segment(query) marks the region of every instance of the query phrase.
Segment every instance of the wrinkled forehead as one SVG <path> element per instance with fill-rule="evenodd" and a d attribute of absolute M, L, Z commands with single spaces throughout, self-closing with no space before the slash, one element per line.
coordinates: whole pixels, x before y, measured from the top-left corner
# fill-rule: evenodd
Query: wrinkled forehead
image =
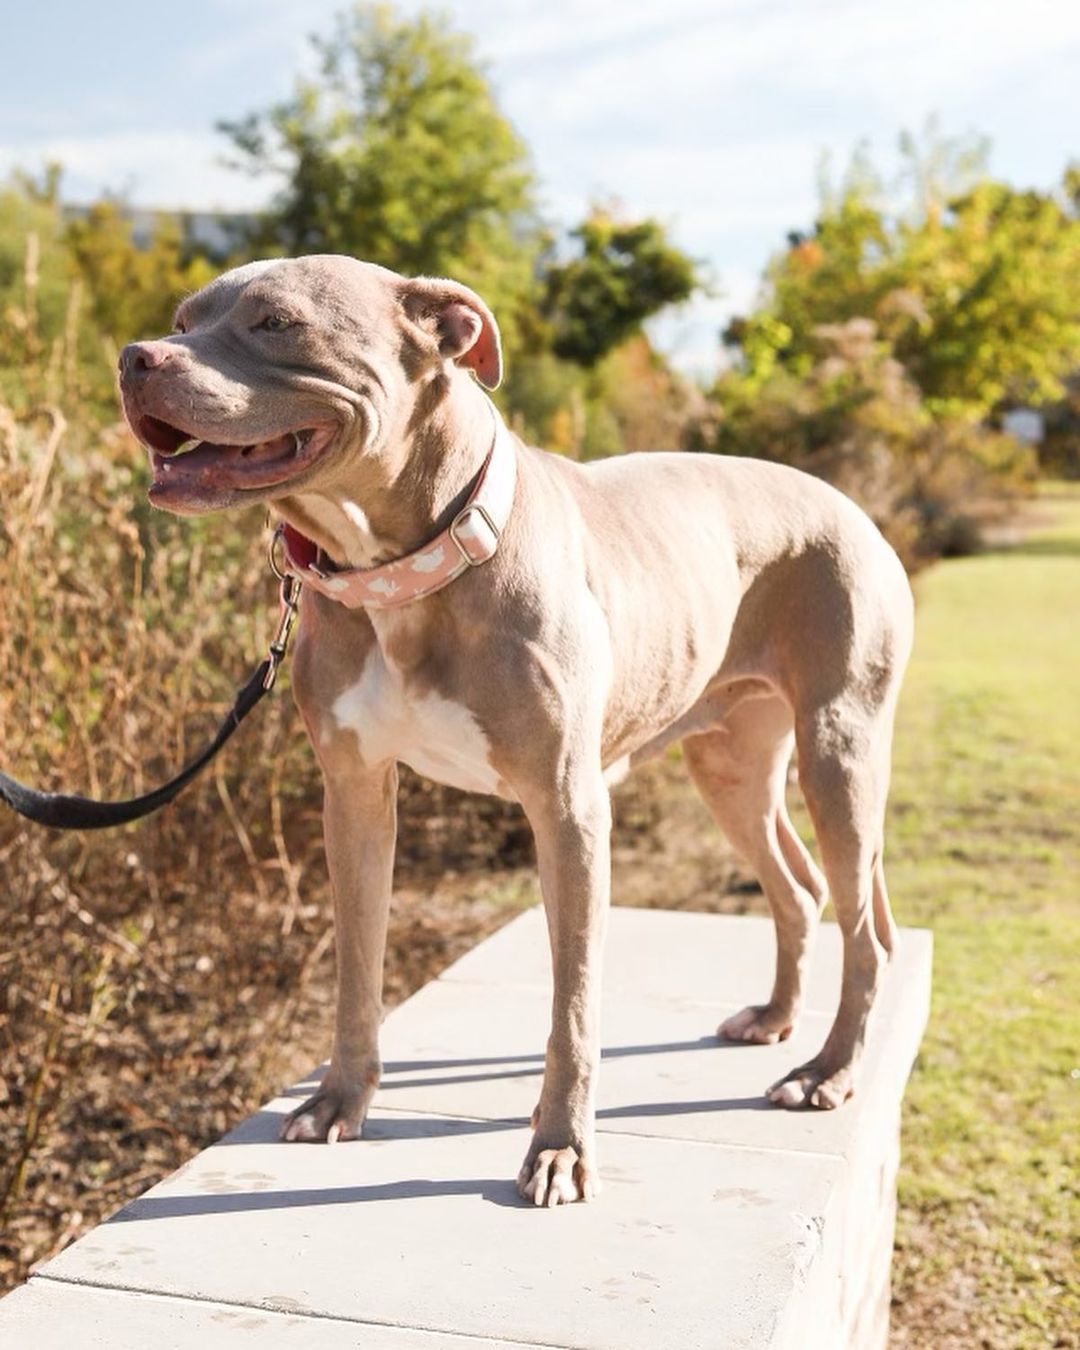
<path fill-rule="evenodd" d="M 228 271 L 182 302 L 176 314 L 187 327 L 213 322 L 223 317 L 241 300 L 257 300 L 268 305 L 311 304 L 327 313 L 375 314 L 396 306 L 401 278 L 387 269 L 344 256 L 332 255 L 314 255 L 296 259 L 276 259 L 253 262 Z"/>
<path fill-rule="evenodd" d="M 223 315 L 235 302 L 249 284 L 259 278 L 267 278 L 284 264 L 280 259 L 253 262 L 233 269 L 223 274 L 194 294 L 185 298 L 177 308 L 176 315 L 178 320 L 182 318 L 189 326 L 195 323 L 208 322 Z"/>

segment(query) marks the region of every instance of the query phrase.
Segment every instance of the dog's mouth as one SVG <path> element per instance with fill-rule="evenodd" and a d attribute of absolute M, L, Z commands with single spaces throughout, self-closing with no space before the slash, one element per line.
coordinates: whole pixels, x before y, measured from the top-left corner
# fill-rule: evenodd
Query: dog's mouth
<path fill-rule="evenodd" d="M 337 426 L 328 424 L 290 430 L 265 440 L 247 443 L 215 442 L 201 439 L 184 429 L 149 415 L 141 415 L 134 428 L 138 437 L 149 450 L 153 476 L 149 492 L 152 500 L 193 490 L 218 490 L 249 491 L 273 487 L 289 481 L 310 467 L 333 439 Z"/>

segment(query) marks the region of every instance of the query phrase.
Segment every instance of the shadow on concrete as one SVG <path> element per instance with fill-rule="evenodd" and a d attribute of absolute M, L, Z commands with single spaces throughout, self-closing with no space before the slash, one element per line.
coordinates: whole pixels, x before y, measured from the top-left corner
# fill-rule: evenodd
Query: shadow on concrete
<path fill-rule="evenodd" d="M 402 1200 L 474 1195 L 487 1202 L 501 1206 L 528 1209 L 533 1207 L 519 1198 L 514 1181 L 504 1178 L 430 1180 L 423 1177 L 369 1185 L 253 1191 L 241 1188 L 231 1189 L 225 1173 L 216 1173 L 213 1189 L 207 1192 L 141 1197 L 117 1213 L 110 1222 L 135 1222 L 143 1220 Z M 335 1145 L 339 1148 L 355 1143 L 369 1147 L 388 1142 L 528 1129 L 526 1118 L 490 1120 L 378 1113 L 366 1122 L 362 1140 Z M 674 1102 L 644 1103 L 604 1108 L 596 1113 L 601 1133 L 605 1122 L 740 1110 L 771 1111 L 777 1109 L 761 1096 Z M 265 1110 L 257 1113 L 221 1142 L 227 1144 L 256 1144 L 277 1142 L 283 1115 Z M 304 1143 L 289 1146 L 303 1149 Z"/>
<path fill-rule="evenodd" d="M 364 1124 L 362 1140 L 342 1140 L 335 1148 L 357 1143 L 379 1143 L 502 1131 L 523 1128 L 530 1124 L 527 1117 L 492 1119 L 471 1118 L 439 1115 L 409 1115 L 401 1113 L 382 1114 L 377 1106 Z M 218 1145 L 254 1145 L 280 1142 L 280 1130 L 286 1117 L 284 1113 L 264 1109 L 256 1113 L 219 1141 Z M 288 1146 L 301 1149 L 312 1146 L 325 1147 L 324 1141 L 296 1141 Z"/>
<path fill-rule="evenodd" d="M 478 1057 L 459 1059 L 391 1061 L 384 1064 L 379 1092 L 405 1088 L 429 1087 L 525 1077 L 539 1076 L 543 1071 L 544 1057 L 542 1052 L 526 1054 Z M 636 1045 L 606 1047 L 601 1050 L 601 1060 L 612 1060 L 625 1057 L 677 1053 L 694 1050 L 726 1050 L 756 1048 L 751 1043 L 722 1041 L 716 1035 L 706 1035 L 693 1040 Z M 301 1083 L 287 1090 L 282 1096 L 303 1099 L 316 1090 L 329 1065 L 325 1064 Z M 479 1069 L 528 1064 L 522 1068 L 504 1067 L 494 1071 L 450 1075 L 438 1071 L 456 1069 Z M 401 1074 L 434 1073 L 433 1077 L 396 1077 Z"/>
<path fill-rule="evenodd" d="M 279 1190 L 223 1192 L 142 1197 L 118 1212 L 109 1223 L 125 1223 L 156 1219 L 255 1212 L 346 1204 L 350 1205 L 386 1201 L 475 1195 L 488 1202 L 505 1207 L 532 1208 L 518 1197 L 514 1181 L 503 1178 L 433 1180 L 417 1179 L 367 1185 Z"/>
<path fill-rule="evenodd" d="M 644 1103 L 600 1109 L 596 1114 L 597 1122 L 644 1117 L 660 1117 L 702 1113 L 720 1113 L 730 1111 L 760 1111 L 775 1112 L 779 1109 L 761 1094 L 753 1097 L 728 1098 L 673 1102 Z"/>
<path fill-rule="evenodd" d="M 439 1115 L 437 1111 L 412 1115 L 391 1105 L 394 1088 L 436 1087 L 501 1079 L 540 1078 L 545 1058 L 542 1052 L 501 1056 L 483 1056 L 455 1059 L 391 1061 L 385 1064 L 375 1108 L 365 1123 L 360 1142 L 371 1144 L 528 1128 L 528 1117 L 488 1118 Z M 605 1122 L 733 1111 L 771 1111 L 777 1109 L 762 1096 L 720 1098 L 695 1101 L 650 1102 L 603 1108 L 597 1112 L 597 1124 L 602 1129 Z M 720 1041 L 714 1034 L 690 1040 L 604 1047 L 602 1060 L 703 1050 L 756 1048 L 749 1043 Z M 285 1112 L 265 1109 L 253 1114 L 218 1142 L 222 1145 L 278 1143 Z M 282 1095 L 299 1102 L 315 1092 L 328 1065 L 324 1064 L 304 1081 Z M 439 1074 L 446 1069 L 478 1069 L 482 1072 Z M 303 1148 L 307 1140 L 291 1145 Z"/>
<path fill-rule="evenodd" d="M 428 1087 L 535 1076 L 542 1074 L 545 1056 L 541 1053 L 534 1054 L 454 1060 L 428 1061 L 393 1061 L 385 1065 L 379 1091 L 407 1088 Z M 691 1050 L 737 1048 L 736 1044 L 720 1041 L 716 1036 L 704 1036 L 694 1040 L 652 1044 L 609 1047 L 601 1050 L 601 1060 L 612 1060 L 625 1057 L 677 1053 Z M 504 1068 L 498 1071 L 447 1075 L 437 1072 L 446 1069 L 469 1068 L 528 1063 L 528 1068 Z M 396 1075 L 432 1071 L 438 1075 L 430 1077 L 400 1077 Z"/>

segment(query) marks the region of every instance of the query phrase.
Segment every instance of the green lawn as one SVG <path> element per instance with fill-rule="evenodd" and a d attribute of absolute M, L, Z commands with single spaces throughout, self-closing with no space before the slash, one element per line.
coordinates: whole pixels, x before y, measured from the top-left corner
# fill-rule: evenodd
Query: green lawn
<path fill-rule="evenodd" d="M 933 1015 L 906 1100 L 894 1315 L 897 1345 L 1013 1347 L 1080 1345 L 1080 1288 L 1074 1256 L 1080 1163 L 1077 1147 L 1080 1093 L 1080 494 L 1057 491 L 1043 500 L 1044 522 L 1015 550 L 938 564 L 917 579 L 918 631 L 897 731 L 889 840 L 889 883 L 899 923 L 932 927 L 936 943 Z"/>

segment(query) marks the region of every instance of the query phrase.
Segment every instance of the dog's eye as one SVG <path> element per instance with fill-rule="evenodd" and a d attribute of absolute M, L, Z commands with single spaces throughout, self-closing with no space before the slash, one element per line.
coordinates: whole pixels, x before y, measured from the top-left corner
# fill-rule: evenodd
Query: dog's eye
<path fill-rule="evenodd" d="M 270 314 L 256 326 L 256 329 L 269 332 L 279 332 L 293 326 L 293 321 L 286 316 L 281 314 Z"/>

